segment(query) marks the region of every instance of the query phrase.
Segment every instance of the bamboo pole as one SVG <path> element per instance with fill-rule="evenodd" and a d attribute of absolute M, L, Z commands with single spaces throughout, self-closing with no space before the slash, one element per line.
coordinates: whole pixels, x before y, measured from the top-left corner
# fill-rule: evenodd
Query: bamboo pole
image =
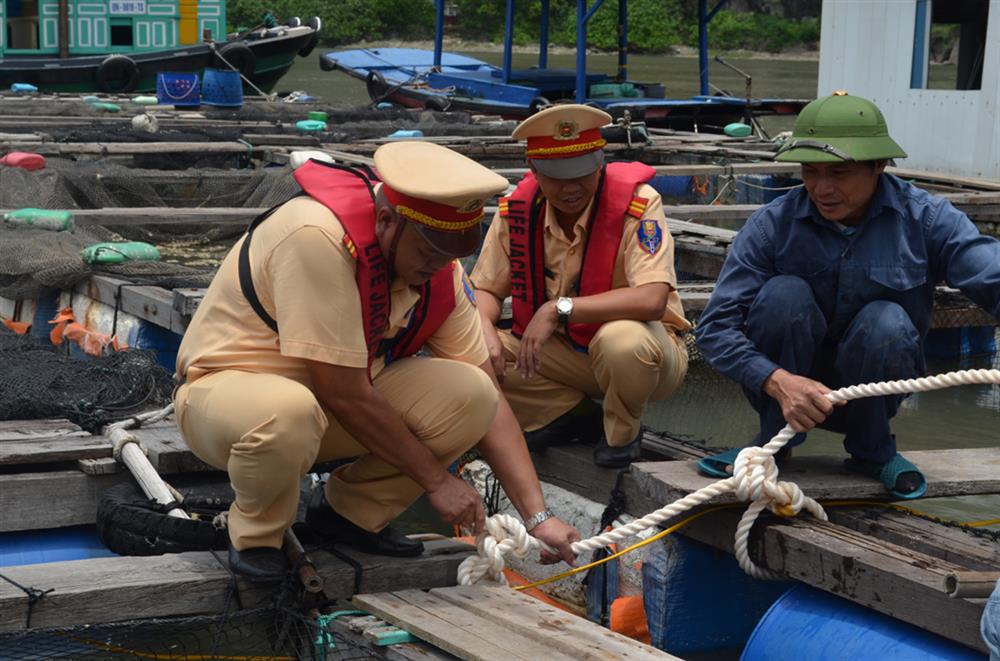
<path fill-rule="evenodd" d="M 970 571 L 963 572 L 953 572 L 945 576 L 943 581 L 945 591 L 951 598 L 985 598 L 991 595 L 1000 579 L 1000 572 Z"/>

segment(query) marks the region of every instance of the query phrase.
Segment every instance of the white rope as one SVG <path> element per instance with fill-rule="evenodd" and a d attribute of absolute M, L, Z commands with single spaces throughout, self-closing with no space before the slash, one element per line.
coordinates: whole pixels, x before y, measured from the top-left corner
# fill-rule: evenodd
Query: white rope
<path fill-rule="evenodd" d="M 713 483 L 641 518 L 602 534 L 574 543 L 571 547 L 575 555 L 622 541 L 727 492 L 733 492 L 740 501 L 752 501 L 738 524 L 735 537 L 735 554 L 741 568 L 752 577 L 764 579 L 779 577 L 775 573 L 757 566 L 749 557 L 748 548 L 749 533 L 761 511 L 766 508 L 779 515 L 790 517 L 805 509 L 824 522 L 828 518 L 821 505 L 803 493 L 795 483 L 777 481 L 779 471 L 773 457 L 796 433 L 788 424 L 763 446 L 743 448 L 734 462 L 733 476 Z M 511 551 L 521 558 L 537 547 L 552 552 L 546 544 L 528 534 L 522 523 L 510 515 L 499 514 L 487 519 L 485 532 L 477 538 L 478 556 L 471 556 L 462 562 L 458 570 L 459 585 L 471 585 L 484 578 L 503 584 L 504 552 Z M 935 376 L 851 386 L 828 393 L 826 397 L 834 404 L 872 396 L 894 395 L 943 389 L 960 385 L 983 384 L 1000 384 L 1000 370 L 979 369 L 958 371 Z"/>

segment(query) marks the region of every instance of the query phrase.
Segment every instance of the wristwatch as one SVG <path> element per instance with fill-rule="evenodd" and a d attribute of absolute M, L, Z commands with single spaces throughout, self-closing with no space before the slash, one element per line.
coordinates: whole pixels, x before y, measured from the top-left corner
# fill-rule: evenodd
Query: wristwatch
<path fill-rule="evenodd" d="M 543 510 L 535 514 L 526 520 L 524 522 L 525 529 L 529 532 L 545 521 L 555 516 L 549 509 L 543 509 Z"/>
<path fill-rule="evenodd" d="M 560 297 L 556 300 L 555 309 L 556 309 L 558 322 L 564 325 L 568 324 L 571 315 L 573 310 L 573 302 L 572 298 L 566 297 Z"/>

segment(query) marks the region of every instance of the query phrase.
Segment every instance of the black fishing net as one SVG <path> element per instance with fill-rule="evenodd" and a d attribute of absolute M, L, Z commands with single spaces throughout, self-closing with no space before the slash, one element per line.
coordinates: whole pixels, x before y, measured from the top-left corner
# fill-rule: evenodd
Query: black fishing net
<path fill-rule="evenodd" d="M 0 326 L 0 420 L 17 420 L 66 418 L 92 433 L 101 433 L 101 428 L 109 422 L 127 418 L 142 411 L 159 408 L 169 403 L 173 384 L 172 375 L 157 363 L 153 351 L 123 350 L 106 356 L 81 359 L 69 357 L 59 348 L 44 344 L 32 337 L 18 335 Z"/>
<path fill-rule="evenodd" d="M 178 659 L 226 660 L 305 659 L 312 660 L 385 658 L 338 631 L 334 631 L 318 613 L 305 612 L 293 606 L 274 605 L 221 614 L 180 618 L 135 620 L 111 623 L 52 628 L 32 628 L 0 635 L 0 658 L 12 661 L 46 659 L 99 660 L 135 659 Z"/>

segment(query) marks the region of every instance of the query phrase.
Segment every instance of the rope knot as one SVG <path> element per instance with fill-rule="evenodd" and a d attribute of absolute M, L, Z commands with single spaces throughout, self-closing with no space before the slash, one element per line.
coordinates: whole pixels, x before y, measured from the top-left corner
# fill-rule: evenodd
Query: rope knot
<path fill-rule="evenodd" d="M 524 558 L 536 547 L 540 545 L 539 541 L 529 535 L 522 522 L 508 514 L 496 514 L 486 519 L 485 531 L 477 537 L 478 555 L 466 558 L 460 565 L 458 571 L 458 584 L 463 585 L 472 585 L 485 578 L 496 583 L 507 584 L 503 571 L 505 567 L 504 554 L 511 553 L 517 557 Z"/>

